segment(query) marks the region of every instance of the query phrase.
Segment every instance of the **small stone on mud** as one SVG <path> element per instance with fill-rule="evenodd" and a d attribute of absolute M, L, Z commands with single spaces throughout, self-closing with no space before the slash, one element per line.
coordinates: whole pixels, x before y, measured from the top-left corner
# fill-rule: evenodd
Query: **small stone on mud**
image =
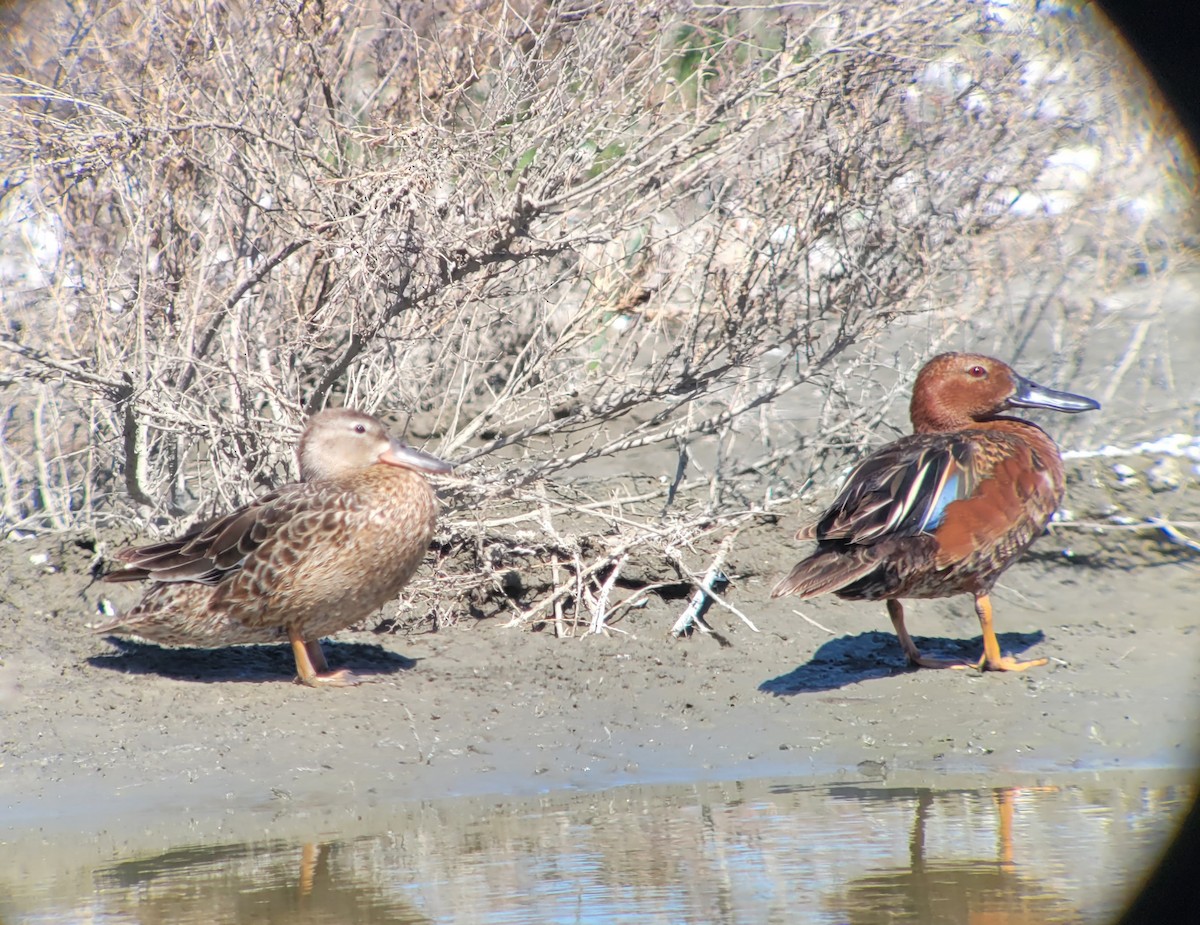
<path fill-rule="evenodd" d="M 1136 470 L 1126 464 L 1120 463 L 1112 465 L 1112 470 L 1117 479 L 1117 487 L 1123 489 L 1136 487 L 1138 483 L 1138 474 Z"/>
<path fill-rule="evenodd" d="M 1153 492 L 1175 491 L 1181 486 L 1183 479 L 1178 464 L 1173 458 L 1163 457 L 1146 471 L 1145 476 L 1148 487 Z"/>

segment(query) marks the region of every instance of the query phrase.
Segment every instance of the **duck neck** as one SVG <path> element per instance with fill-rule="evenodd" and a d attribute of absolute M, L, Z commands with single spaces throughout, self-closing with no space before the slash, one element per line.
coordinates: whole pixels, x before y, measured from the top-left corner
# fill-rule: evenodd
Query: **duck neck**
<path fill-rule="evenodd" d="M 975 429 L 996 430 L 1011 432 L 1030 432 L 1050 440 L 1049 436 L 1043 428 L 1033 422 L 1017 417 L 997 415 L 971 425 Z"/>
<path fill-rule="evenodd" d="M 919 434 L 926 434 L 949 433 L 972 428 L 978 426 L 978 423 L 969 418 L 954 416 L 943 416 L 935 417 L 927 416 L 917 417 L 912 418 L 913 432 Z"/>
<path fill-rule="evenodd" d="M 940 409 L 921 408 L 919 414 L 914 411 L 912 418 L 914 433 L 949 433 L 964 430 L 995 430 L 1014 431 L 1028 429 L 1045 435 L 1045 430 L 1035 424 L 1022 418 L 1000 415 L 992 415 L 978 419 L 965 415 L 940 412 Z"/>
<path fill-rule="evenodd" d="M 970 428 L 978 424 L 970 415 L 949 410 L 936 401 L 925 400 L 915 393 L 910 406 L 910 418 L 914 432 L 919 434 L 946 433 Z"/>

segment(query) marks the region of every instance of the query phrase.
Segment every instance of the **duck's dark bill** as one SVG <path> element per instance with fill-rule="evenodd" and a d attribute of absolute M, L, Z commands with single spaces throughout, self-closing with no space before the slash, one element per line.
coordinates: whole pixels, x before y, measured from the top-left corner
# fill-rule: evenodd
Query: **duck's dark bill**
<path fill-rule="evenodd" d="M 408 446 L 393 438 L 389 449 L 379 457 L 382 462 L 389 464 L 437 474 L 445 474 L 451 472 L 453 468 L 451 464 L 431 454 Z"/>
<path fill-rule="evenodd" d="M 1010 407 L 1041 408 L 1063 412 L 1074 413 L 1099 409 L 1100 403 L 1087 397 L 1046 388 L 1020 376 L 1016 376 L 1017 391 L 1007 402 Z"/>

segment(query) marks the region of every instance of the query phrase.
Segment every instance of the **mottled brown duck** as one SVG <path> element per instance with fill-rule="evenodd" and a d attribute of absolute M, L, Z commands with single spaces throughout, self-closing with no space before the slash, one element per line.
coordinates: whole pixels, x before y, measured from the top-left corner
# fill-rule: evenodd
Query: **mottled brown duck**
<path fill-rule="evenodd" d="M 817 549 L 773 589 L 773 598 L 792 593 L 806 599 L 830 592 L 847 600 L 885 601 L 901 646 L 911 664 L 930 668 L 965 667 L 962 663 L 938 660 L 921 654 L 906 630 L 901 598 L 938 598 L 966 593 L 973 594 L 985 651 L 977 666 L 980 670 L 1017 671 L 1047 663 L 1045 658 L 1024 662 L 1002 655 L 994 632 L 990 592 L 1001 574 L 1035 541 L 1063 500 L 1065 482 L 1061 456 L 1056 443 L 1037 425 L 1003 413 L 1014 408 L 1039 408 L 1074 413 L 1100 408 L 1091 398 L 1045 388 L 1018 375 L 1002 361 L 978 354 L 950 353 L 934 357 L 919 371 L 909 408 L 914 433 L 874 451 L 852 471 L 839 495 L 816 523 L 799 531 L 796 538 L 817 540 Z"/>
<path fill-rule="evenodd" d="M 319 411 L 307 424 L 298 447 L 301 481 L 280 487 L 227 514 L 193 527 L 176 540 L 123 550 L 116 556 L 126 566 L 103 577 L 108 582 L 150 581 L 143 599 L 126 613 L 95 629 L 98 633 L 136 636 L 159 644 L 207 647 L 290 641 L 300 682 L 310 686 L 347 686 L 360 682 L 349 670 L 330 671 L 319 638 L 350 626 L 394 598 L 415 572 L 429 547 L 436 521 L 436 499 L 425 474 L 449 473 L 450 464 L 390 437 L 379 420 L 351 409 Z"/>

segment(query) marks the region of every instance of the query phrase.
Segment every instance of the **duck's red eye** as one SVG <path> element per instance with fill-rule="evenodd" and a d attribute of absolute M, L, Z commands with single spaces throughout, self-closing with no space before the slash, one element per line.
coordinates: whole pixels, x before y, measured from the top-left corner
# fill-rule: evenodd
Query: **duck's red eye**
<path fill-rule="evenodd" d="M 975 365 L 968 370 L 969 375 L 975 378 L 985 378 L 987 375 L 987 371 L 983 366 Z"/>

